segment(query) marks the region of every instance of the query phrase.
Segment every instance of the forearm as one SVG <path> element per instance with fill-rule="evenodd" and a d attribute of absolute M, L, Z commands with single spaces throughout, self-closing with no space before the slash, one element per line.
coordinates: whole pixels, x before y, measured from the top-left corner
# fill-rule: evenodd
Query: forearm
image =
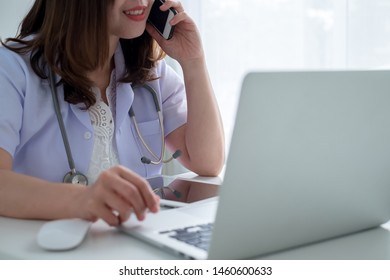
<path fill-rule="evenodd" d="M 197 173 L 209 175 L 217 175 L 220 171 L 224 162 L 224 136 L 223 127 L 217 103 L 209 77 L 206 65 L 204 58 L 200 58 L 186 63 L 182 63 L 185 85 L 187 94 L 188 108 L 188 118 L 186 127 L 185 140 L 188 156 L 194 170 L 199 170 Z"/>
<path fill-rule="evenodd" d="M 7 170 L 0 170 L 0 215 L 14 218 L 37 219 L 54 219 L 82 217 L 82 212 L 80 208 L 83 189 L 82 187 L 68 184 L 52 183 L 28 176 L 23 175 Z"/>

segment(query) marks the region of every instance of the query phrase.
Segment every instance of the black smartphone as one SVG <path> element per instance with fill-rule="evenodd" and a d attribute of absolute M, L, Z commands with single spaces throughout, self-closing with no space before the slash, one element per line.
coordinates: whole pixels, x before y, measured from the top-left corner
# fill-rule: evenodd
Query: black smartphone
<path fill-rule="evenodd" d="M 176 10 L 172 8 L 164 12 L 160 10 L 160 6 L 166 1 L 162 0 L 155 0 L 152 6 L 148 20 L 148 21 L 161 35 L 163 37 L 167 40 L 171 39 L 173 35 L 174 28 L 175 27 L 169 24 L 169 23 L 172 18 L 177 14 Z"/>
<path fill-rule="evenodd" d="M 214 198 L 218 197 L 219 189 L 219 185 L 176 178 L 173 178 L 165 176 L 158 176 L 147 179 L 153 190 L 160 198 L 160 205 L 164 207 L 178 207 L 185 206 L 192 203 L 197 202 L 203 201 Z"/>

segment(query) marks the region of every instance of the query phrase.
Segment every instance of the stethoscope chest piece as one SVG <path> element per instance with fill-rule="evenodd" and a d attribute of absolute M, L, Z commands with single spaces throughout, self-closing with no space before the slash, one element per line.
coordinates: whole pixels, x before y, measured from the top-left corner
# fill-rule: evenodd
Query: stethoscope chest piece
<path fill-rule="evenodd" d="M 71 172 L 66 173 L 63 179 L 64 184 L 65 183 L 82 185 L 88 186 L 88 180 L 86 176 L 79 172 L 75 172 L 69 171 Z"/>

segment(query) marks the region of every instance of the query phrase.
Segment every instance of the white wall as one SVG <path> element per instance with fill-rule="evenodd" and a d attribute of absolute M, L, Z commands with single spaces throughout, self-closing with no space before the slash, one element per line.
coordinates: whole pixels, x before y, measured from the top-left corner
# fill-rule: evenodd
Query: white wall
<path fill-rule="evenodd" d="M 0 38 L 4 40 L 6 38 L 15 36 L 17 32 L 19 24 L 28 11 L 34 1 L 35 0 L 17 0 L 13 1 L 5 0 L 0 0 Z"/>
<path fill-rule="evenodd" d="M 247 0 L 243 1 L 231 0 L 197 0 L 201 4 L 198 11 L 193 7 L 186 8 L 189 14 L 200 15 L 202 34 L 210 74 L 221 111 L 226 133 L 227 145 L 229 144 L 235 118 L 235 111 L 239 95 L 242 79 L 247 72 L 260 70 L 299 69 L 352 69 L 390 68 L 390 0 Z M 189 2 L 195 2 L 195 0 L 185 0 Z"/>

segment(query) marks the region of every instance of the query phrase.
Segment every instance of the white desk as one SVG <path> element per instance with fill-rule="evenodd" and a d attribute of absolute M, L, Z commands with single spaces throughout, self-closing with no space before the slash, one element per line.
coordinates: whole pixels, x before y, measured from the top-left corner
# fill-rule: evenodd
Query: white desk
<path fill-rule="evenodd" d="M 41 221 L 11 219 L 0 217 L 0 259 L 54 259 L 58 260 L 63 259 L 74 259 L 76 260 L 87 259 L 95 260 L 102 259 L 128 260 L 133 259 L 143 260 L 158 259 L 179 259 L 179 257 L 159 249 L 155 247 L 124 234 L 100 221 L 93 225 L 87 237 L 81 246 L 74 250 L 62 252 L 49 252 L 42 249 L 36 244 L 36 237 L 40 228 L 45 223 Z M 354 260 L 361 259 L 390 259 L 390 222 L 385 225 L 378 228 L 343 237 L 314 244 L 262 257 L 265 259 L 350 259 Z M 219 179 L 214 179 L 217 184 Z"/>
<path fill-rule="evenodd" d="M 87 237 L 81 246 L 74 250 L 63 252 L 49 252 L 42 249 L 37 245 L 36 240 L 37 233 L 44 222 L 40 221 L 34 221 L 0 218 L 0 259 L 74 259 L 78 260 L 83 259 L 113 259 L 120 260 L 141 259 L 145 260 L 156 259 L 177 259 L 178 257 L 122 233 L 113 228 L 111 228 L 102 222 L 98 222 L 93 225 Z M 307 246 L 270 255 L 263 257 L 266 259 L 390 259 L 390 232 L 384 228 L 378 228 L 371 230 Z"/>

